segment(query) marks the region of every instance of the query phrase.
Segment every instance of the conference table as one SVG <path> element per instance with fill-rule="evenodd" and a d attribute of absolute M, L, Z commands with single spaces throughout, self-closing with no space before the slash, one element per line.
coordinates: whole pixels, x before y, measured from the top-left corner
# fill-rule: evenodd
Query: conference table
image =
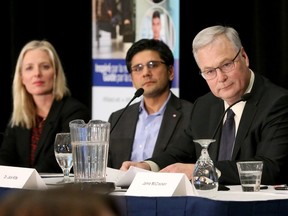
<path fill-rule="evenodd" d="M 122 211 L 122 216 L 182 216 L 188 216 L 192 215 L 203 216 L 210 216 L 219 215 L 224 216 L 233 215 L 254 215 L 252 216 L 267 215 L 271 216 L 274 215 L 288 215 L 288 190 L 275 190 L 273 186 L 269 186 L 265 189 L 258 192 L 241 192 L 241 186 L 227 186 L 231 189 L 228 191 L 218 191 L 215 197 L 209 198 L 198 196 L 183 196 L 161 197 L 144 197 L 140 195 L 138 196 L 125 196 L 125 189 L 116 188 L 116 190 L 110 193 L 115 199 L 119 205 Z M 54 178 L 43 178 L 44 182 L 47 184 L 48 188 L 56 187 L 58 186 L 54 183 L 58 181 L 63 177 L 58 177 Z M 8 193 L 11 188 L 0 188 L 0 195 L 3 196 Z"/>
<path fill-rule="evenodd" d="M 288 215 L 288 191 L 275 191 L 274 187 L 270 186 L 266 190 L 262 190 L 259 192 L 242 192 L 240 186 L 231 186 L 229 191 L 218 191 L 216 197 L 212 198 L 208 198 L 192 196 L 170 197 L 131 197 L 123 195 L 119 195 L 119 200 L 120 204 L 123 208 L 124 215 L 133 215 L 142 216 L 153 215 L 157 216 L 161 215 L 165 216 L 170 215 L 181 215 L 185 216 L 192 215 L 210 216 L 215 215 L 246 215 Z"/>

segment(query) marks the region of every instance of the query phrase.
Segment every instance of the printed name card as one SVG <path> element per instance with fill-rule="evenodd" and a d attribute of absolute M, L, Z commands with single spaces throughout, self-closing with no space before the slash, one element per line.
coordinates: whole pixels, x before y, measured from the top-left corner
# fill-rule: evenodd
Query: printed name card
<path fill-rule="evenodd" d="M 182 173 L 178 173 L 144 172 L 140 172 L 136 174 L 136 175 L 126 193 L 127 196 L 185 196 L 198 196 L 198 192 L 188 179 L 186 175 Z"/>
<path fill-rule="evenodd" d="M 130 186 L 137 172 L 152 172 L 147 170 L 132 166 L 131 165 L 127 171 L 124 171 L 107 167 L 106 172 L 106 181 L 109 182 L 114 182 L 115 184 L 115 186 L 121 187 L 125 187 Z"/>
<path fill-rule="evenodd" d="M 36 170 L 31 168 L 14 167 L 10 166 L 0 166 L 0 187 L 16 188 L 29 189 L 46 189 L 47 187 L 45 183 L 40 176 Z"/>

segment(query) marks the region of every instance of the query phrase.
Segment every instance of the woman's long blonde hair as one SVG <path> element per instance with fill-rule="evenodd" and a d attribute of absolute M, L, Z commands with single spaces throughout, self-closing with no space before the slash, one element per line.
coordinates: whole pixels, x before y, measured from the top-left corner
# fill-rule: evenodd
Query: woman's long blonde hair
<path fill-rule="evenodd" d="M 13 100 L 13 111 L 12 116 L 10 122 L 11 127 L 17 126 L 21 126 L 29 129 L 36 125 L 36 106 L 33 99 L 32 94 L 28 93 L 25 87 L 22 82 L 21 73 L 24 55 L 31 50 L 39 49 L 47 52 L 51 60 L 52 66 L 54 70 L 54 77 L 53 96 L 55 100 L 60 100 L 66 95 L 70 95 L 70 91 L 67 86 L 67 83 L 63 68 L 58 55 L 54 47 L 49 42 L 44 40 L 40 41 L 34 40 L 27 43 L 22 49 L 19 55 L 16 65 L 12 88 Z"/>

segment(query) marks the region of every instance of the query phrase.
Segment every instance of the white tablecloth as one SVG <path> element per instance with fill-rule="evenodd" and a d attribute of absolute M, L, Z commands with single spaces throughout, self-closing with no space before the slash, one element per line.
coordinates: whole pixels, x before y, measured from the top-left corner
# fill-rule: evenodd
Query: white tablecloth
<path fill-rule="evenodd" d="M 215 197 L 209 198 L 210 199 L 222 201 L 262 201 L 269 200 L 284 199 L 288 199 L 288 191 L 275 190 L 273 186 L 268 186 L 268 189 L 264 189 L 259 192 L 242 192 L 241 185 L 236 185 L 238 186 L 227 186 L 231 189 L 228 191 L 218 191 Z M 49 188 L 54 187 L 61 186 L 61 184 L 57 184 L 57 182 L 61 181 L 63 177 L 62 178 L 63 174 L 50 174 L 50 177 L 49 175 L 45 176 L 41 175 L 42 178 L 48 187 Z M 120 190 L 120 188 L 116 188 L 116 191 L 111 194 L 118 195 L 125 195 L 125 190 Z M 72 182 L 74 181 L 74 177 L 70 176 Z"/>

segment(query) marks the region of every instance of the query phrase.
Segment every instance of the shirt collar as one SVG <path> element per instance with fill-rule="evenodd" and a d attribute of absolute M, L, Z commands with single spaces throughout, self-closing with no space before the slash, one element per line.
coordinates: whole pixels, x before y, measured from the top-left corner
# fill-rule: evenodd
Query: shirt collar
<path fill-rule="evenodd" d="M 241 101 L 243 102 L 240 102 L 236 104 L 231 108 L 235 114 L 235 116 L 241 116 L 245 105 L 246 103 L 246 101 Z M 245 94 L 248 93 L 250 93 L 254 83 L 255 77 L 255 76 L 254 72 L 250 69 L 251 74 L 250 79 L 250 81 L 248 86 L 245 92 Z M 225 110 L 229 107 L 229 106 L 225 100 L 224 102 Z"/>
<path fill-rule="evenodd" d="M 169 94 L 166 100 L 163 104 L 158 112 L 151 114 L 154 115 L 163 115 L 164 112 L 166 108 L 166 106 L 171 96 L 171 92 L 169 92 Z M 143 110 L 148 116 L 148 114 L 145 108 L 144 103 L 144 98 L 142 98 L 140 102 L 139 111 L 140 114 Z"/>

